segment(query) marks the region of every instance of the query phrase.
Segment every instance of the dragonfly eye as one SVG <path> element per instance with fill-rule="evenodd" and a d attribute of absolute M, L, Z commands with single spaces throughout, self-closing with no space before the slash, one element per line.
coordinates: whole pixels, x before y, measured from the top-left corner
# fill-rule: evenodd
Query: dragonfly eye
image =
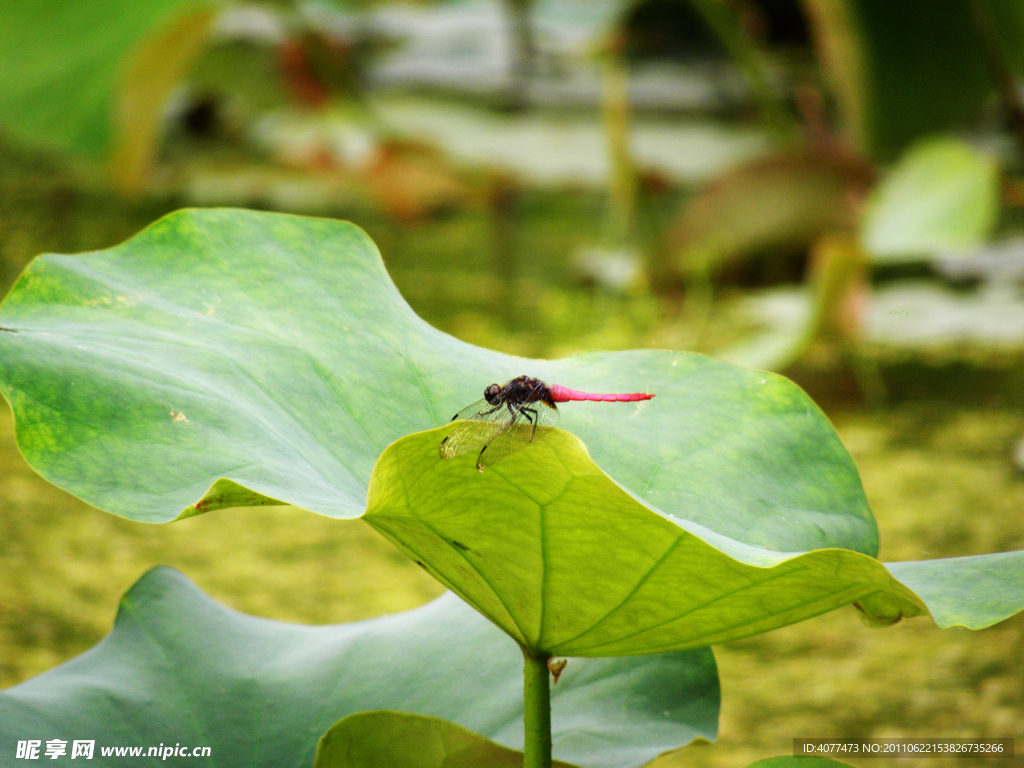
<path fill-rule="evenodd" d="M 492 384 L 484 391 L 484 396 L 488 403 L 495 405 L 499 402 L 498 398 L 500 391 L 500 387 L 496 384 Z"/>

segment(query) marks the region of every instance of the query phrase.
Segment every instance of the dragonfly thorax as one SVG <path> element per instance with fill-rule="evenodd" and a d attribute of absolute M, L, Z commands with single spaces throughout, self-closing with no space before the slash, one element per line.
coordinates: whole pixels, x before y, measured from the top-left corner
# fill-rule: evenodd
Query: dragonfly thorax
<path fill-rule="evenodd" d="M 499 405 L 504 404 L 511 408 L 519 408 L 528 404 L 542 402 L 551 407 L 555 407 L 548 388 L 541 380 L 526 376 L 520 376 L 508 382 L 503 386 L 492 385 L 485 390 L 485 398 L 492 405 Z"/>

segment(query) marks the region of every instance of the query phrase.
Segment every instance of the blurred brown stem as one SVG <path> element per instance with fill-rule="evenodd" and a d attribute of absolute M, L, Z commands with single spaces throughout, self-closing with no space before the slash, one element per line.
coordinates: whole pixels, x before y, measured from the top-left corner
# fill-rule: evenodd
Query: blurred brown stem
<path fill-rule="evenodd" d="M 745 75 L 750 86 L 752 95 L 758 105 L 766 125 L 778 141 L 785 143 L 793 139 L 795 126 L 792 117 L 771 82 L 756 45 L 744 28 L 731 4 L 717 0 L 691 0 L 692 7 L 699 13 Z"/>
<path fill-rule="evenodd" d="M 504 3 L 510 26 L 511 48 L 511 70 L 512 80 L 507 97 L 506 108 L 520 110 L 527 106 L 529 84 L 534 74 L 535 44 L 530 18 L 531 0 L 505 0 Z"/>
<path fill-rule="evenodd" d="M 1024 105 L 1017 90 L 1013 74 L 1008 64 L 1004 50 L 997 31 L 997 22 L 993 15 L 988 0 L 970 0 L 970 6 L 988 65 L 1004 105 L 1008 112 L 1011 125 L 1022 158 L 1024 158 Z"/>
<path fill-rule="evenodd" d="M 520 196 L 518 183 L 513 178 L 503 174 L 498 174 L 490 181 L 489 207 L 491 224 L 492 252 L 494 263 L 494 272 L 498 279 L 500 295 L 496 298 L 504 309 L 506 322 L 511 326 L 518 319 L 519 305 L 517 298 L 518 274 L 516 213 Z"/>

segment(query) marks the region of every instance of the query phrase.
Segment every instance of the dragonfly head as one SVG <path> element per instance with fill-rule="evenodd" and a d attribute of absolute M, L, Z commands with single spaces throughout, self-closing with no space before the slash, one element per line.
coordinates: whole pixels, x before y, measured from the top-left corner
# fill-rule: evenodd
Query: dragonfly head
<path fill-rule="evenodd" d="M 495 383 L 486 388 L 484 392 L 484 396 L 487 402 L 492 405 L 498 405 L 500 401 L 499 397 L 501 389 L 499 385 Z"/>

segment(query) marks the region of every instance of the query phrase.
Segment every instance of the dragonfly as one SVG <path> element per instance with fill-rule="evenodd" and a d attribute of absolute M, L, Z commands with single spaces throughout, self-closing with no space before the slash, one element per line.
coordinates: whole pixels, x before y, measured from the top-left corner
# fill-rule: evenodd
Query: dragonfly
<path fill-rule="evenodd" d="M 559 414 L 556 403 L 575 401 L 631 402 L 649 400 L 656 395 L 645 393 L 615 394 L 599 394 L 579 391 L 559 385 L 549 385 L 538 379 L 523 375 L 513 379 L 503 385 L 492 384 L 485 389 L 483 399 L 461 410 L 451 420 L 462 421 L 440 444 L 441 459 L 450 459 L 479 450 L 476 467 L 480 471 L 523 448 L 534 440 L 539 428 L 552 428 L 557 422 Z"/>

